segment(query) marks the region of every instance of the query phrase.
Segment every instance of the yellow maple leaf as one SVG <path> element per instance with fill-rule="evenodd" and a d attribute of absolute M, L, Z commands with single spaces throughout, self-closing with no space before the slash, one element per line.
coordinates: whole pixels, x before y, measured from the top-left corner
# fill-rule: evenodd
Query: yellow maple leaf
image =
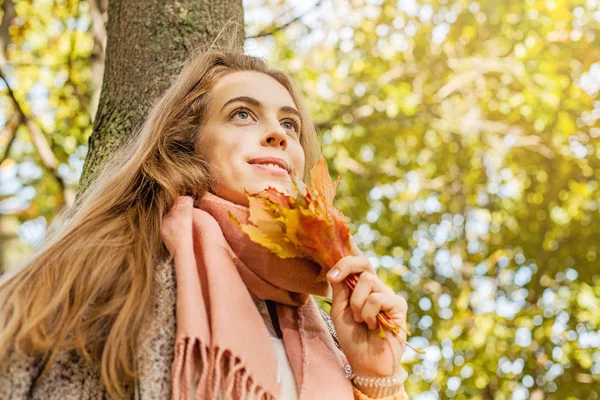
<path fill-rule="evenodd" d="M 341 178 L 332 183 L 325 159 L 322 157 L 311 169 L 311 183 L 307 187 L 302 181 L 298 181 L 292 176 L 292 193 L 288 195 L 280 192 L 271 186 L 256 194 L 245 193 L 249 201 L 249 224 L 240 224 L 230 212 L 230 216 L 253 241 L 267 248 L 281 258 L 302 257 L 311 259 L 323 267 L 316 281 L 326 281 L 326 274 L 343 256 L 353 255 L 353 243 L 348 227 L 349 219 L 333 206 L 336 190 Z M 399 325 L 384 312 L 380 312 L 377 317 L 381 338 L 385 337 L 384 329 L 391 331 L 407 345 L 422 354 L 422 350 L 416 349 L 409 344 L 397 333 L 400 328 L 410 334 L 406 328 Z M 358 282 L 359 274 L 351 274 L 345 281 L 351 292 Z"/>

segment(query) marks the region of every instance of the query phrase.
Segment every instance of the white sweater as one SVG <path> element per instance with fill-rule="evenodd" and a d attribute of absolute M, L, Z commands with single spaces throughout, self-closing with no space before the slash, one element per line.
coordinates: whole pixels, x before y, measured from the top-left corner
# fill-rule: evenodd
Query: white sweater
<path fill-rule="evenodd" d="M 294 374 L 288 359 L 282 339 L 278 338 L 269 313 L 267 305 L 265 301 L 252 296 L 255 303 L 263 319 L 268 330 L 278 363 L 277 374 L 277 380 L 281 385 L 282 390 L 280 400 L 297 400 L 298 396 L 295 378 Z M 193 385 L 190 391 L 190 398 L 194 398 L 195 388 Z M 219 393 L 219 400 L 222 400 L 222 393 Z M 197 378 L 198 370 L 195 373 Z"/>
<path fill-rule="evenodd" d="M 282 339 L 278 338 L 270 316 L 266 302 L 253 296 L 254 301 L 262 317 L 269 332 L 270 337 L 278 362 L 277 377 L 277 381 L 281 383 L 282 390 L 280 400 L 297 400 L 298 396 L 295 378 L 294 374 L 288 359 Z"/>

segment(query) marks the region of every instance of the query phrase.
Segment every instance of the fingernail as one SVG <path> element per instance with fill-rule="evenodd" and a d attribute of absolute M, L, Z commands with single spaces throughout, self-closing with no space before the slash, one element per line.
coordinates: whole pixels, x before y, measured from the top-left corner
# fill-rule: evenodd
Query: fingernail
<path fill-rule="evenodd" d="M 339 277 L 340 273 L 339 269 L 335 268 L 336 269 L 332 269 L 328 274 L 329 277 L 335 279 L 338 277 Z"/>

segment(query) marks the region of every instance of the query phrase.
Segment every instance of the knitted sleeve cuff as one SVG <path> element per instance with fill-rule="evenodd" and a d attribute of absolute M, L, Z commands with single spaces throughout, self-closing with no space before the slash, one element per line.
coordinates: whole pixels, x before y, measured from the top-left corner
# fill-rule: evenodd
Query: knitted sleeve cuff
<path fill-rule="evenodd" d="M 381 400 L 410 400 L 404 389 L 404 385 L 400 385 L 400 386 L 395 393 L 391 395 L 382 393 L 369 393 L 369 395 L 375 397 L 369 397 L 353 384 L 354 400 L 375 400 L 373 399 Z M 381 397 L 385 395 L 387 397 Z"/>

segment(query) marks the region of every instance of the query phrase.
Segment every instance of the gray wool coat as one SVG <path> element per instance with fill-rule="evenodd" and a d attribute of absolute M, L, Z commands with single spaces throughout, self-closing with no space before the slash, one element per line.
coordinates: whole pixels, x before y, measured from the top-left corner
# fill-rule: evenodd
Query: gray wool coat
<path fill-rule="evenodd" d="M 102 385 L 99 373 L 92 368 L 80 357 L 73 353 L 63 353 L 58 357 L 57 361 L 42 379 L 37 379 L 43 368 L 43 360 L 38 358 L 12 355 L 0 372 L 0 400 L 18 400 L 23 399 L 42 400 L 103 400 L 109 398 Z M 172 263 L 164 263 L 155 269 L 156 296 L 154 301 L 155 313 L 154 318 L 148 319 L 140 335 L 139 346 L 137 353 L 138 369 L 138 381 L 135 388 L 135 400 L 155 400 L 171 398 L 171 366 L 173 359 L 176 328 L 176 286 L 175 271 Z M 327 313 L 320 311 L 323 317 L 337 345 L 337 340 L 331 319 Z"/>

